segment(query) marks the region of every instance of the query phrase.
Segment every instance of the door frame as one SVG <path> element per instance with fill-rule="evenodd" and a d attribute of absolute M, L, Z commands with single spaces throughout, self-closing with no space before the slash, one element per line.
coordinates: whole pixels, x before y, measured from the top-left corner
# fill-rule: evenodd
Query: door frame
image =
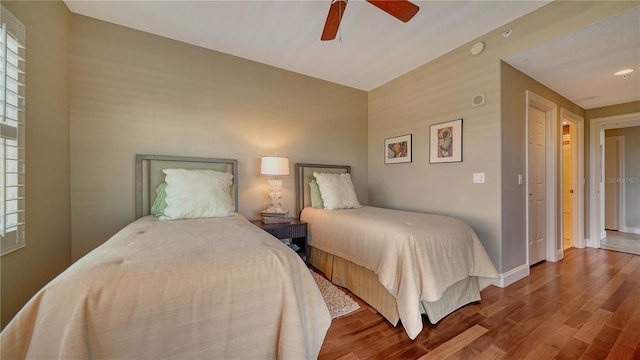
<path fill-rule="evenodd" d="M 561 121 L 568 120 L 572 125 L 571 144 L 572 159 L 573 161 L 571 185 L 574 190 L 574 195 L 572 198 L 572 208 L 571 221 L 572 225 L 571 234 L 571 245 L 576 248 L 583 248 L 587 245 L 584 236 L 584 224 L 585 218 L 584 213 L 585 189 L 584 160 L 584 118 L 561 107 L 560 114 Z M 560 234 L 563 234 L 564 223 L 560 222 L 561 225 Z M 560 214 L 563 213 L 564 204 L 561 202 Z M 562 183 L 560 181 L 560 193 L 563 194 Z M 560 167 L 562 170 L 562 157 L 559 158 L 561 162 Z M 561 137 L 559 142 L 562 143 Z"/>
<path fill-rule="evenodd" d="M 602 147 L 604 146 L 604 132 L 605 128 L 618 128 L 636 126 L 640 126 L 640 112 L 590 119 L 590 147 L 589 151 L 590 155 L 589 194 L 589 238 L 585 240 L 587 247 L 600 248 L 600 240 L 606 236 L 606 232 L 604 232 L 604 213 L 602 209 L 603 203 L 601 197 L 604 191 L 604 167 Z"/>
<path fill-rule="evenodd" d="M 526 117 L 525 144 L 529 144 L 529 108 L 533 106 L 545 112 L 546 123 L 545 126 L 545 203 L 547 211 L 545 217 L 546 224 L 545 235 L 545 261 L 557 262 L 563 258 L 563 252 L 562 245 L 558 250 L 558 228 L 557 221 L 558 213 L 557 188 L 558 190 L 557 179 L 558 149 L 560 142 L 560 138 L 558 134 L 559 125 L 557 113 L 557 104 L 527 89 L 526 94 Z M 528 204 L 529 185 L 529 153 L 528 146 L 525 146 L 526 175 L 525 188 L 525 203 Z M 529 261 L 529 207 L 525 206 L 526 222 L 526 256 L 527 266 L 530 266 Z"/>

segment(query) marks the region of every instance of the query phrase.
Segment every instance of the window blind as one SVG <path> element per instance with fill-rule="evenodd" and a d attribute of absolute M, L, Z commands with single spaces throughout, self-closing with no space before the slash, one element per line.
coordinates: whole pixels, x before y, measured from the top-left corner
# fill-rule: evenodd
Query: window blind
<path fill-rule="evenodd" d="M 25 246 L 25 98 L 25 27 L 4 6 L 0 6 L 0 21 L 1 25 L 0 44 L 0 237 L 1 245 L 0 254 L 4 254 Z"/>

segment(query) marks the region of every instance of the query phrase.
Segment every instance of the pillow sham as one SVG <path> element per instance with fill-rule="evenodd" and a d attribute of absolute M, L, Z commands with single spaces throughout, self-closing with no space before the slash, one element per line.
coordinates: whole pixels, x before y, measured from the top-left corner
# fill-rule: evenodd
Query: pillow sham
<path fill-rule="evenodd" d="M 166 182 L 162 182 L 156 189 L 156 197 L 151 207 L 151 214 L 159 218 L 159 217 L 164 216 L 164 211 L 167 207 L 166 200 Z M 233 182 L 229 189 L 230 195 L 235 208 L 236 198 L 236 190 L 237 184 Z"/>
<path fill-rule="evenodd" d="M 156 197 L 152 205 L 150 210 L 151 214 L 157 217 L 164 216 L 164 211 L 167 207 L 166 198 L 166 188 L 167 184 L 164 182 L 157 186 L 156 191 Z"/>
<path fill-rule="evenodd" d="M 165 200 L 167 204 L 163 214 L 160 218 L 164 220 L 221 217 L 235 215 L 235 205 L 229 192 L 233 177 L 231 173 L 209 170 L 164 169 L 166 186 L 166 196 Z"/>
<path fill-rule="evenodd" d="M 324 208 L 324 204 L 321 195 L 318 185 L 316 181 L 317 180 L 312 180 L 309 184 L 310 188 L 310 193 L 311 205 L 313 208 L 317 208 L 321 209 Z"/>
<path fill-rule="evenodd" d="M 359 208 L 363 206 L 359 202 L 349 173 L 344 173 L 339 174 L 331 173 L 320 173 L 314 172 L 314 176 L 319 188 L 321 197 L 324 204 L 324 208 L 332 210 L 339 209 Z"/>

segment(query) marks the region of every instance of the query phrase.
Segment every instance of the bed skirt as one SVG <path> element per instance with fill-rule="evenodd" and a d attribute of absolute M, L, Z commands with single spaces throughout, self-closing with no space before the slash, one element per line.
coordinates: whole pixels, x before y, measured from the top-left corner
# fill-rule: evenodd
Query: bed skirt
<path fill-rule="evenodd" d="M 374 272 L 352 262 L 310 246 L 309 263 L 321 272 L 335 284 L 349 290 L 372 307 L 394 326 L 398 325 L 399 317 L 396 300 L 379 281 L 377 276 Z M 454 284 L 445 291 L 440 299 L 434 302 L 421 301 L 420 307 L 421 313 L 426 314 L 433 325 L 449 314 L 467 304 L 480 300 L 480 292 L 477 277 L 469 277 Z"/>

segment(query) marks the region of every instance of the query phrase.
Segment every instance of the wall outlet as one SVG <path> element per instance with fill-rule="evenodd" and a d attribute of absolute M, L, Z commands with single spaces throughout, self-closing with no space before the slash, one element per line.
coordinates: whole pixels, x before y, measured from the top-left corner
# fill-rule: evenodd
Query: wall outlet
<path fill-rule="evenodd" d="M 473 173 L 473 183 L 485 183 L 485 173 Z"/>

